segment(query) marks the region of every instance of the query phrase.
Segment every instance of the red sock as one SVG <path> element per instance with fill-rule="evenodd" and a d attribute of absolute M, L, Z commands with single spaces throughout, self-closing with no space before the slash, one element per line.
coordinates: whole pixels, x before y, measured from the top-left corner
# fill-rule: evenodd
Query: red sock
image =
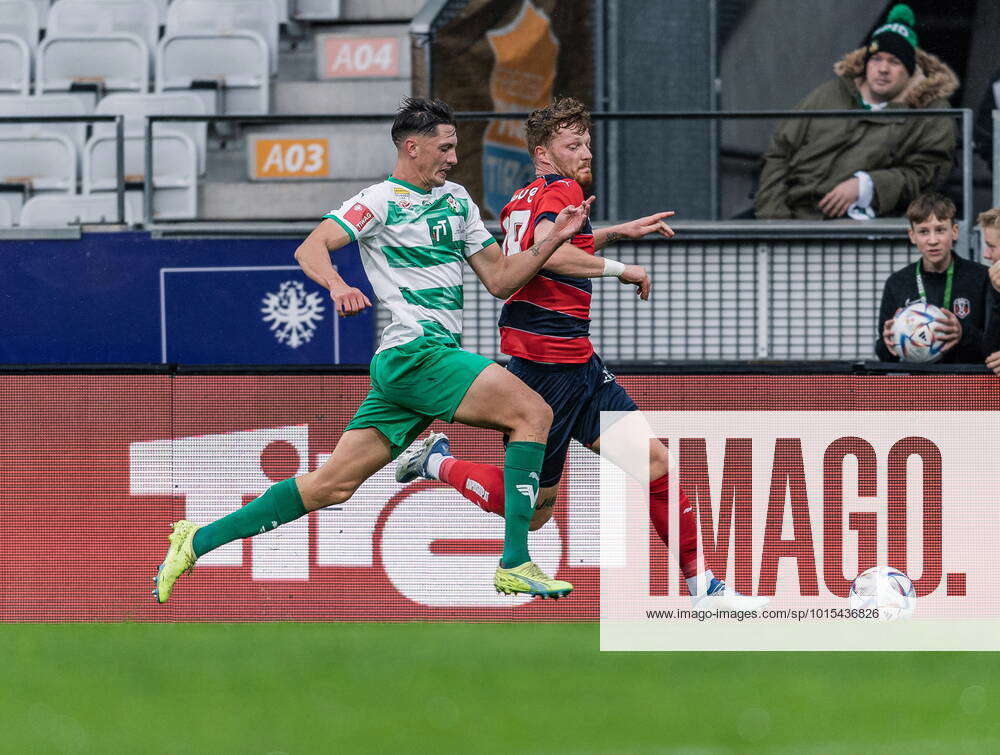
<path fill-rule="evenodd" d="M 683 489 L 679 489 L 680 530 L 679 535 L 679 561 L 681 570 L 685 578 L 693 577 L 698 573 L 697 550 L 697 521 L 695 512 Z M 655 530 L 664 544 L 668 546 L 669 498 L 668 476 L 664 475 L 650 483 L 650 516 Z"/>
<path fill-rule="evenodd" d="M 442 461 L 438 474 L 439 479 L 449 485 L 485 511 L 504 517 L 504 486 L 503 469 L 495 466 L 471 462 L 452 457 L 448 457 Z"/>

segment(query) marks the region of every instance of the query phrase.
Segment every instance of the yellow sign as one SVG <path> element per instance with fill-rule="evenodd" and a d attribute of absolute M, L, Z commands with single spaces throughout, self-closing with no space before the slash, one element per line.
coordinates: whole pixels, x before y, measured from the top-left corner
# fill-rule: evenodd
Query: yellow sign
<path fill-rule="evenodd" d="M 325 179 L 330 177 L 329 160 L 329 143 L 327 138 L 285 138 L 279 139 L 259 138 L 255 140 L 254 159 L 251 165 L 252 179 Z"/>

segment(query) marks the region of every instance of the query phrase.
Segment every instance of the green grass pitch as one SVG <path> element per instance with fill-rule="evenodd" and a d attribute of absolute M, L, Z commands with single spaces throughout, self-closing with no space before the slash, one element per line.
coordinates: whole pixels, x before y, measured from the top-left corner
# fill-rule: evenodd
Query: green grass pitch
<path fill-rule="evenodd" d="M 623 753 L 642 752 L 983 752 L 1000 750 L 1000 689 L 994 681 L 1000 662 L 995 654 L 903 653 L 599 653 L 594 624 L 330 624 L 97 624 L 0 626 L 4 668 L 0 688 L 0 751 L 16 753 L 210 753 L 471 752 Z"/>

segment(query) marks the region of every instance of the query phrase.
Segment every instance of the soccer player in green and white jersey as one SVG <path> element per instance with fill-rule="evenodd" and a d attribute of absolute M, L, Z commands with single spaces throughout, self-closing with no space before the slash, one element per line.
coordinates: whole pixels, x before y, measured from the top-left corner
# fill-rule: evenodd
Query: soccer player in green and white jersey
<path fill-rule="evenodd" d="M 197 558 L 225 543 L 263 533 L 324 507 L 346 502 L 360 485 L 406 449 L 434 419 L 499 430 L 510 436 L 504 462 L 506 512 L 503 556 L 493 579 L 497 590 L 556 598 L 570 593 L 572 584 L 551 578 L 529 559 L 527 535 L 537 496 L 540 471 L 552 415 L 551 408 L 516 376 L 486 358 L 460 349 L 463 301 L 462 272 L 466 260 L 494 297 L 507 298 L 532 278 L 555 250 L 579 232 L 588 216 L 592 198 L 560 212 L 549 235 L 525 253 L 506 257 L 482 222 L 478 208 L 463 187 L 447 181 L 447 174 L 457 163 L 457 130 L 449 107 L 442 101 L 408 98 L 397 113 L 391 132 L 398 154 L 392 176 L 346 201 L 339 210 L 331 211 L 294 253 L 305 274 L 328 289 L 340 316 L 356 314 L 371 304 L 362 292 L 341 279 L 331 262 L 330 253 L 356 240 L 375 295 L 392 316 L 370 365 L 371 389 L 326 462 L 318 470 L 274 484 L 257 499 L 217 521 L 201 526 L 184 519 L 173 525 L 168 552 L 157 572 L 154 596 L 161 603 L 169 599 L 177 577 L 193 568 Z"/>

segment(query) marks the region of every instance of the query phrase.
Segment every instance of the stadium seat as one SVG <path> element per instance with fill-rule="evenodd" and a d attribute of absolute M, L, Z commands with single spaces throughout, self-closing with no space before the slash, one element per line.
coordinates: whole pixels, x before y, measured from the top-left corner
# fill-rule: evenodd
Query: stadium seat
<path fill-rule="evenodd" d="M 156 135 L 153 140 L 153 219 L 195 219 L 197 211 L 197 151 L 193 140 L 185 134 L 173 132 Z M 89 140 L 85 148 L 83 162 L 83 194 L 115 192 L 117 185 L 115 136 L 111 135 L 96 135 Z M 136 135 L 125 137 L 125 183 L 133 187 L 142 182 L 145 164 L 144 137 Z M 130 187 L 128 195 L 141 197 L 142 191 Z"/>
<path fill-rule="evenodd" d="M 51 95 L 41 96 L 0 97 L 0 116 L 43 116 L 86 115 L 85 108 L 78 98 L 71 95 Z M 79 155 L 82 151 L 86 140 L 87 123 L 50 123 L 40 122 L 25 124 L 0 124 L 0 133 L 17 135 L 32 134 L 42 131 L 63 134 L 72 142 Z"/>
<path fill-rule="evenodd" d="M 269 110 L 268 50 L 265 40 L 256 32 L 242 31 L 223 35 L 187 33 L 164 37 L 158 48 L 156 86 L 157 92 L 192 91 L 202 99 L 209 114 L 266 114 Z"/>
<path fill-rule="evenodd" d="M 121 33 L 132 34 L 143 40 L 151 54 L 155 50 L 159 37 L 159 12 L 154 0 L 58 0 L 50 9 L 47 36 L 104 36 Z"/>
<path fill-rule="evenodd" d="M 36 9 L 39 28 L 44 30 L 47 26 L 47 20 L 49 9 L 51 4 L 50 0 L 30 0 Z"/>
<path fill-rule="evenodd" d="M 24 200 L 28 195 L 48 191 L 70 193 L 76 192 L 77 172 L 77 154 L 72 142 L 63 134 L 40 132 L 29 135 L 0 134 L 0 201 L 9 203 L 16 221 Z"/>
<path fill-rule="evenodd" d="M 206 115 L 206 106 L 198 96 L 189 92 L 172 92 L 147 94 L 116 94 L 107 96 L 99 102 L 95 112 L 99 115 L 125 115 L 125 134 L 145 136 L 145 115 Z M 197 148 L 199 176 L 205 172 L 207 121 L 173 122 L 155 125 L 155 136 L 166 130 L 188 134 Z M 113 136 L 115 132 L 114 124 L 94 124 L 94 134 Z"/>
<path fill-rule="evenodd" d="M 0 228 L 7 228 L 13 226 L 13 212 L 11 206 L 0 199 Z"/>
<path fill-rule="evenodd" d="M 29 0 L 0 0 L 0 34 L 4 34 L 16 36 L 24 40 L 32 52 L 37 48 L 39 37 L 39 28 L 38 12 L 34 3 Z"/>
<path fill-rule="evenodd" d="M 164 26 L 166 22 L 167 9 L 169 4 L 167 0 L 151 0 L 156 8 L 157 12 L 157 18 L 159 26 Z M 121 2 L 124 0 L 94 0 L 98 2 L 103 2 L 107 1 L 112 2 Z M 155 39 L 153 45 L 155 48 Z"/>
<path fill-rule="evenodd" d="M 17 36 L 6 34 L 0 34 L 0 95 L 28 95 L 30 91 L 31 73 L 31 49 L 24 40 Z"/>
<path fill-rule="evenodd" d="M 24 227 L 57 228 L 65 226 L 92 223 L 118 223 L 117 195 L 113 192 L 89 195 L 79 195 L 75 194 L 35 196 L 28 200 L 21 209 L 19 226 Z M 126 196 L 125 207 L 125 224 L 132 225 L 142 222 L 141 208 L 137 196 Z"/>
<path fill-rule="evenodd" d="M 294 18 L 299 20 L 316 21 L 335 21 L 341 19 L 341 0 L 296 0 Z"/>
<path fill-rule="evenodd" d="M 192 33 L 225 35 L 231 33 L 251 31 L 259 34 L 265 42 L 268 50 L 269 71 L 272 75 L 277 72 L 279 26 L 276 7 L 272 0 L 174 0 L 168 9 L 166 31 L 167 37 Z"/>
<path fill-rule="evenodd" d="M 42 41 L 38 56 L 36 90 L 39 94 L 50 92 L 69 92 L 80 98 L 88 112 L 92 112 L 98 99 L 105 94 L 122 91 L 147 92 L 149 87 L 149 54 L 147 44 L 135 34 L 115 33 L 101 36 L 51 36 Z"/>

